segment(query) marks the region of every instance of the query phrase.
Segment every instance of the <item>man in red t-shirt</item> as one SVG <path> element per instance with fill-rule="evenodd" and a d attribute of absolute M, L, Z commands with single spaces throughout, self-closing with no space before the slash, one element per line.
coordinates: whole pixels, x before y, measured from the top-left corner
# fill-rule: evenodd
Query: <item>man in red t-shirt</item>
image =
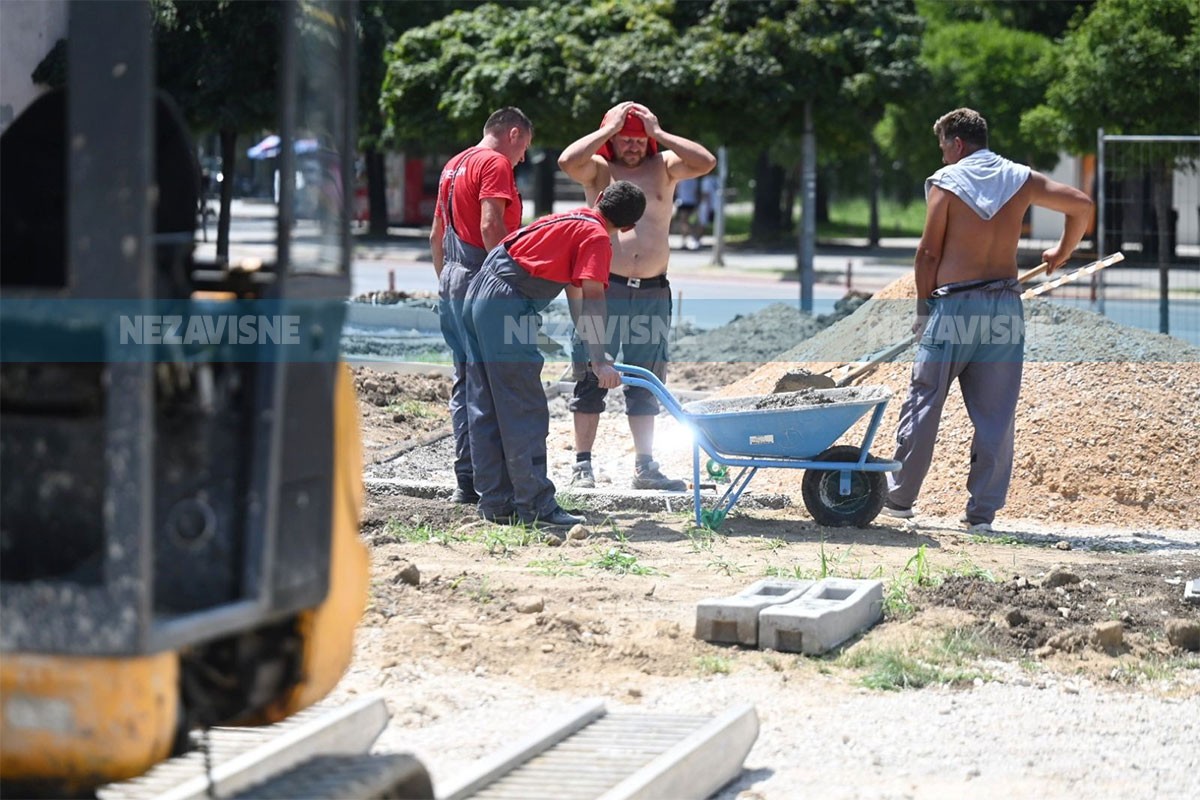
<path fill-rule="evenodd" d="M 646 208 L 645 194 L 631 182 L 617 181 L 603 190 L 594 207 L 548 216 L 506 237 L 489 255 L 466 292 L 464 321 L 468 354 L 466 366 L 470 448 L 480 516 L 491 521 L 570 526 L 585 521 L 583 517 L 568 513 L 556 504 L 554 485 L 547 476 L 546 449 L 549 415 L 541 378 L 543 357 L 537 345 L 541 311 L 568 285 L 580 289 L 581 301 L 570 305 L 576 328 L 586 347 L 592 373 L 604 389 L 616 388 L 622 382 L 604 348 L 605 295 L 613 253 L 612 238 L 617 232 L 633 228 Z"/>
<path fill-rule="evenodd" d="M 454 356 L 455 368 L 449 404 L 455 441 L 455 469 L 457 485 L 453 498 L 456 503 L 475 503 L 478 497 L 473 485 L 466 405 L 465 370 L 466 355 L 463 328 L 463 298 L 470 280 L 478 271 L 488 253 L 506 236 L 521 227 L 522 203 L 514 181 L 513 168 L 524 159 L 533 137 L 533 125 L 527 116 L 516 107 L 505 107 L 494 112 L 485 123 L 483 137 L 478 144 L 452 157 L 441 173 L 430 243 L 435 271 L 439 277 L 440 319 L 443 335 Z"/>

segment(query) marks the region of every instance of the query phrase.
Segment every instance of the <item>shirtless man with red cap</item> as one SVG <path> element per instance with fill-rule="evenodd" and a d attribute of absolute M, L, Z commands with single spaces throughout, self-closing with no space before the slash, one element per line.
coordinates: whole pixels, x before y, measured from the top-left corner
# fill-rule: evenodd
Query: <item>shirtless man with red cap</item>
<path fill-rule="evenodd" d="M 576 140 L 563 151 L 558 161 L 561 169 L 583 186 L 588 204 L 593 204 L 601 191 L 615 181 L 626 180 L 638 186 L 646 196 L 646 211 L 632 231 L 621 231 L 615 239 L 609 286 L 606 291 L 609 325 L 606 350 L 611 358 L 649 369 L 665 382 L 672 295 L 666 275 L 670 250 L 668 235 L 672 217 L 675 186 L 679 181 L 708 174 L 716 164 L 715 156 L 701 144 L 663 130 L 656 115 L 643 105 L 626 101 L 607 111 L 599 129 Z M 576 366 L 576 385 L 570 407 L 574 414 L 576 460 L 570 484 L 579 488 L 596 485 L 590 458 L 607 390 L 600 388 L 578 341 L 573 356 Z M 659 408 L 655 396 L 644 388 L 625 386 L 626 411 L 636 451 L 633 488 L 682 491 L 686 484 L 663 476 L 653 458 L 654 420 Z M 570 287 L 567 299 L 577 302 Z"/>

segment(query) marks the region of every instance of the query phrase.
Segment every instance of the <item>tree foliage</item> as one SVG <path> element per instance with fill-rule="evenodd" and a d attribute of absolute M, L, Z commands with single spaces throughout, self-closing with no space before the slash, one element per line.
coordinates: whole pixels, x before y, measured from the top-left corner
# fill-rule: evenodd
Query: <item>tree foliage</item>
<path fill-rule="evenodd" d="M 1077 153 L 1093 151 L 1098 127 L 1115 134 L 1200 134 L 1200 3 L 1195 0 L 1099 0 L 1092 12 L 1069 33 L 1055 53 L 1051 80 L 1044 103 L 1030 110 L 1021 121 L 1022 132 L 1049 147 L 1063 147 Z"/>
<path fill-rule="evenodd" d="M 177 101 L 192 125 L 199 130 L 227 130 L 244 131 L 274 126 L 278 111 L 277 90 L 283 8 L 281 4 L 262 0 L 219 0 L 215 2 L 178 2 L 174 0 L 154 0 L 152 6 L 154 13 L 159 82 Z"/>
<path fill-rule="evenodd" d="M 884 153 L 895 168 L 892 179 L 918 187 L 923 178 L 942 165 L 931 126 L 939 116 L 957 107 L 972 107 L 988 119 L 990 147 L 1004 156 L 1050 169 L 1057 159 L 1057 150 L 1039 139 L 1022 132 L 1020 125 L 1022 114 L 1042 101 L 1052 76 L 1052 42 L 1040 34 L 1009 29 L 994 21 L 943 24 L 931 29 L 923 43 L 921 58 L 927 91 L 913 93 L 890 105 L 887 117 L 876 132 Z"/>

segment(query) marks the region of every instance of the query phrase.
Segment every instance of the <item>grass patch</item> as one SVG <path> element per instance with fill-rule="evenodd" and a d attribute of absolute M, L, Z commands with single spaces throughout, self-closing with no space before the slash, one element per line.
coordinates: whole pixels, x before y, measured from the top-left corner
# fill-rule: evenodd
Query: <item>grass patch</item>
<path fill-rule="evenodd" d="M 528 566 L 537 573 L 551 577 L 571 576 L 580 577 L 583 573 L 577 568 L 585 566 L 587 562 L 568 559 L 560 555 L 553 559 L 537 559 L 529 562 Z"/>
<path fill-rule="evenodd" d="M 990 680 L 991 676 L 984 671 L 973 667 L 971 662 L 996 655 L 998 650 L 987 638 L 970 628 L 953 628 L 943 632 L 937 640 L 924 642 L 914 647 L 860 648 L 839 657 L 837 661 L 846 667 L 864 671 L 859 681 L 868 688 L 884 691 L 893 691 L 921 688 L 932 685 L 960 686 L 974 683 L 977 679 Z"/>
<path fill-rule="evenodd" d="M 828 222 L 818 222 L 817 235 L 819 239 L 840 238 L 866 238 L 869 232 L 869 203 L 866 197 L 840 199 L 830 203 Z M 919 237 L 923 231 L 926 212 L 924 200 L 905 204 L 886 198 L 880 198 L 878 206 L 880 235 L 887 237 Z M 751 227 L 751 213 L 726 213 L 726 239 L 731 242 L 748 241 Z M 795 241 L 799 222 L 799 207 L 797 203 L 794 225 L 791 230 L 782 232 L 781 241 Z"/>
<path fill-rule="evenodd" d="M 816 567 L 808 568 L 798 565 L 788 567 L 780 567 L 776 565 L 768 565 L 763 573 L 769 577 L 797 580 L 819 580 L 832 577 L 838 577 L 859 579 L 864 577 L 861 562 L 852 570 L 844 566 L 844 562 L 849 558 L 853 550 L 853 545 L 835 556 L 826 551 L 824 539 L 820 545 Z"/>
<path fill-rule="evenodd" d="M 622 547 L 610 547 L 604 554 L 587 561 L 586 565 L 596 569 L 612 572 L 619 575 L 657 575 L 662 574 L 659 570 L 640 563 L 635 555 L 627 552 Z"/>
<path fill-rule="evenodd" d="M 731 562 L 721 557 L 717 556 L 708 562 L 707 567 L 719 573 L 723 573 L 727 576 L 731 577 L 735 574 L 742 574 L 745 569 L 741 565 Z"/>
<path fill-rule="evenodd" d="M 731 663 L 729 659 L 715 655 L 705 655 L 697 658 L 696 663 L 697 671 L 702 675 L 729 674 L 731 671 Z"/>
<path fill-rule="evenodd" d="M 427 419 L 442 416 L 444 411 L 444 404 L 435 405 L 425 401 L 411 399 L 389 404 L 385 409 L 387 413 L 394 415 L 402 415 L 407 418 Z"/>
<path fill-rule="evenodd" d="M 718 534 L 710 528 L 692 525 L 684 529 L 684 535 L 689 541 L 692 553 L 708 552 L 712 551 Z"/>
<path fill-rule="evenodd" d="M 1155 654 L 1151 654 L 1146 657 L 1138 660 L 1121 659 L 1108 675 L 1109 680 L 1126 686 L 1138 686 L 1150 683 L 1160 683 L 1173 682 L 1180 672 L 1188 670 L 1200 670 L 1200 656 L 1190 655 L 1163 657 Z"/>
<path fill-rule="evenodd" d="M 385 536 L 399 542 L 448 544 L 453 541 L 463 541 L 463 537 L 457 535 L 449 531 L 435 528 L 427 524 L 414 524 L 391 519 L 385 523 L 383 532 Z"/>
<path fill-rule="evenodd" d="M 498 525 L 484 529 L 474 538 L 484 545 L 489 555 L 507 557 L 517 548 L 523 548 L 542 541 L 543 535 L 533 527 L 522 524 L 514 525 Z"/>
<path fill-rule="evenodd" d="M 1010 534 L 1000 534 L 992 535 L 972 534 L 969 538 L 970 542 L 976 544 L 988 544 L 1014 546 L 1030 546 L 1031 543 Z"/>

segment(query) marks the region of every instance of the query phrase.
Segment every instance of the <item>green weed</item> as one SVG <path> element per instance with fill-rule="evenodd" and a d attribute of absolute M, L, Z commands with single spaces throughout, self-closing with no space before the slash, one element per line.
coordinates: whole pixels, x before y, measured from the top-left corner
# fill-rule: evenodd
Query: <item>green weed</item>
<path fill-rule="evenodd" d="M 860 682 L 868 688 L 889 691 L 923 687 L 931 685 L 963 685 L 972 683 L 977 679 L 989 680 L 990 676 L 984 671 L 971 668 L 970 662 L 995 655 L 997 651 L 994 645 L 974 631 L 956 628 L 945 632 L 939 640 L 919 644 L 914 648 L 859 648 L 838 659 L 846 667 L 865 670 Z"/>
<path fill-rule="evenodd" d="M 394 415 L 401 414 L 406 417 L 415 418 L 430 418 L 442 415 L 444 406 L 413 399 L 409 399 L 388 405 L 385 409 L 387 413 Z"/>
<path fill-rule="evenodd" d="M 452 541 L 458 541 L 462 539 L 449 531 L 435 528 L 427 524 L 414 524 L 393 519 L 386 521 L 384 528 L 384 535 L 396 541 L 415 543 L 428 543 L 447 544 Z"/>
<path fill-rule="evenodd" d="M 559 554 L 555 559 L 541 559 L 530 561 L 528 566 L 540 574 L 552 577 L 571 576 L 579 577 L 583 574 L 576 568 L 588 565 L 586 561 L 572 561 Z"/>
<path fill-rule="evenodd" d="M 785 540 L 778 538 L 759 536 L 756 545 L 756 549 L 763 550 L 769 550 L 773 553 L 777 552 L 788 544 Z"/>
<path fill-rule="evenodd" d="M 731 663 L 729 659 L 720 656 L 712 655 L 706 655 L 696 658 L 696 665 L 698 672 L 702 675 L 729 674 L 731 670 Z"/>
<path fill-rule="evenodd" d="M 708 568 L 720 573 L 730 576 L 743 573 L 744 569 L 741 565 L 731 562 L 719 556 L 710 560 L 707 565 Z"/>
<path fill-rule="evenodd" d="M 586 562 L 587 566 L 624 575 L 628 574 L 643 575 L 662 574 L 659 570 L 639 563 L 636 556 L 626 552 L 621 547 L 610 547 L 603 555 Z"/>

